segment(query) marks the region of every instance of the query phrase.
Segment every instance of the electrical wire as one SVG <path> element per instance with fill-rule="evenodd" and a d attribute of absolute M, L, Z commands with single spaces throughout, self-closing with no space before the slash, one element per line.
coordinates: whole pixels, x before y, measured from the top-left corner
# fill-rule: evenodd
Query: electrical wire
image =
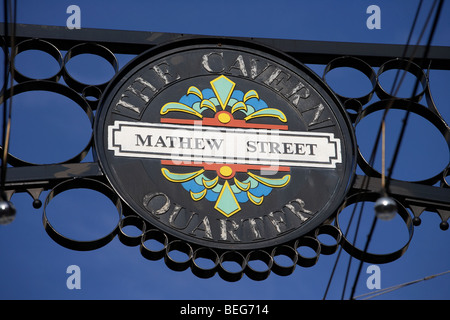
<path fill-rule="evenodd" d="M 400 149 L 401 144 L 403 140 L 404 134 L 409 117 L 410 111 L 411 101 L 408 104 L 407 112 L 403 121 L 400 135 L 398 140 L 396 146 L 390 168 L 388 178 L 386 182 L 387 186 L 385 187 L 388 188 L 388 187 L 396 160 Z M 440 0 L 435 14 L 433 23 L 422 59 L 426 60 L 429 50 L 439 19 L 443 3 L 443 0 Z M 369 232 L 368 236 L 364 250 L 363 255 L 366 253 L 369 245 L 378 219 L 374 216 L 371 228 Z M 350 298 L 352 300 L 355 292 L 357 283 L 361 272 L 363 262 L 361 259 L 358 269 L 353 285 Z M 411 97 L 414 97 L 416 91 L 419 83 L 419 79 L 417 78 Z M 435 0 L 431 9 L 429 17 L 434 10 L 436 2 Z M 423 29 L 423 33 L 427 26 L 428 20 Z M 402 84 L 400 82 L 399 86 Z"/>
<path fill-rule="evenodd" d="M 354 297 L 354 300 L 359 299 L 364 297 L 365 298 L 360 300 L 368 300 L 381 295 L 387 293 L 397 290 L 404 287 L 424 281 L 436 278 L 436 277 L 444 275 L 450 273 L 450 270 L 447 270 L 447 271 L 429 276 L 419 279 L 396 285 L 386 288 L 374 291 L 367 293 Z"/>
<path fill-rule="evenodd" d="M 399 79 L 400 70 L 397 71 L 391 90 L 391 95 L 396 96 L 399 89 L 404 79 L 410 65 L 415 56 L 415 54 L 431 17 L 437 1 L 435 1 L 430 11 L 423 29 L 407 63 L 406 67 L 401 78 Z M 379 129 L 376 138 L 369 163 L 373 165 L 380 137 L 383 133 L 383 131 L 385 120 L 392 104 L 391 100 L 385 109 Z M 416 25 L 423 1 L 421 0 L 418 5 L 411 29 L 408 38 L 407 43 L 404 49 L 402 56 L 404 58 L 406 57 L 406 53 L 409 48 L 412 35 Z M 330 277 L 323 299 L 325 299 L 331 283 L 342 249 L 340 248 L 339 252 Z M 352 259 L 350 256 L 345 279 L 341 299 L 345 296 L 346 286 L 348 280 L 349 272 L 351 265 Z M 355 235 L 355 239 L 357 236 L 361 217 L 364 205 L 363 202 L 358 220 Z M 352 222 L 356 207 L 355 205 L 345 234 L 347 234 L 349 228 Z M 370 177 L 364 176 L 363 184 L 364 186 L 366 181 L 368 185 Z M 385 180 L 383 178 L 382 184 L 382 188 L 387 190 Z M 371 227 L 372 233 L 375 227 L 375 220 L 374 220 Z M 391 171 L 388 179 L 390 179 L 392 173 L 392 169 Z M 417 88 L 417 86 L 413 92 L 413 97 Z M 383 151 L 383 161 L 385 156 Z M 371 238 L 370 233 L 368 238 Z M 435 25 L 437 23 L 435 18 Z M 360 267 L 358 273 L 360 273 Z M 398 79 L 399 81 L 397 86 Z M 439 13 L 440 9 L 438 9 Z"/>
<path fill-rule="evenodd" d="M 397 84 L 399 78 L 400 70 L 397 71 L 394 80 L 391 90 L 391 95 L 396 96 L 397 93 L 405 77 L 408 68 L 414 56 L 423 34 L 423 30 L 417 43 L 413 50 L 410 58 L 398 85 Z M 423 4 L 423 0 L 420 0 L 416 10 L 415 16 L 402 54 L 402 59 L 404 59 L 409 48 L 412 36 Z M 377 133 L 370 159 L 369 158 L 369 163 L 372 167 L 375 159 L 382 129 L 382 124 Z M 325 300 L 329 289 L 342 251 L 342 246 L 339 251 L 328 282 L 323 298 Z M 352 260 L 351 255 L 347 267 L 341 299 L 343 299 L 345 294 L 347 284 Z M 360 222 L 364 205 L 364 203 L 362 203 L 353 242 L 355 244 L 358 233 Z M 344 234 L 346 237 L 352 223 L 358 204 L 356 204 L 353 209 L 347 228 Z M 393 101 L 390 101 L 384 111 L 382 119 L 382 123 L 384 122 L 391 107 Z M 371 177 L 364 176 L 362 184 L 363 187 L 367 187 Z M 432 10 L 431 9 L 428 19 L 431 15 Z"/>
<path fill-rule="evenodd" d="M 411 112 L 411 101 L 408 103 L 406 115 L 402 121 L 402 126 L 401 131 L 391 163 L 391 167 L 390 167 L 387 179 L 387 185 L 389 185 L 392 175 L 397 159 L 400 148 L 403 141 L 405 131 L 408 121 L 409 116 Z M 439 21 L 441 11 L 443 3 L 443 0 L 440 0 L 436 13 L 427 43 L 424 54 L 423 59 L 424 60 L 427 58 L 429 50 L 431 46 L 431 42 L 432 42 L 437 25 Z M 417 78 L 415 84 L 411 97 L 411 98 L 415 96 L 417 89 L 419 85 L 419 78 Z"/>

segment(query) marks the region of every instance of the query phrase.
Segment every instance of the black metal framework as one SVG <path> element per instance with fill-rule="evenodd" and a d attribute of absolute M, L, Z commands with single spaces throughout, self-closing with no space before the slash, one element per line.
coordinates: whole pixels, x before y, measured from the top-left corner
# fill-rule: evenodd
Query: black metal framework
<path fill-rule="evenodd" d="M 76 156 L 57 164 L 39 165 L 28 162 L 9 154 L 5 185 L 8 199 L 16 192 L 27 192 L 32 196 L 34 208 L 41 207 L 41 191 L 51 190 L 45 202 L 43 219 L 46 230 L 53 239 L 65 247 L 78 250 L 91 250 L 107 244 L 116 234 L 125 245 L 135 246 L 140 244 L 142 256 L 152 260 L 164 259 L 169 268 L 179 271 L 190 267 L 196 276 L 208 278 L 217 273 L 227 281 L 238 281 L 244 273 L 251 278 L 257 280 L 265 279 L 271 271 L 281 275 L 288 275 L 292 273 L 296 265 L 313 266 L 320 254 L 333 254 L 340 244 L 347 252 L 361 260 L 376 263 L 386 263 L 399 258 L 406 250 L 409 242 L 398 251 L 383 255 L 367 254 L 355 247 L 343 236 L 338 223 L 339 211 L 333 221 L 328 221 L 309 235 L 303 237 L 290 244 L 264 250 L 245 252 L 226 251 L 220 252 L 211 249 L 193 246 L 155 229 L 130 213 L 110 187 L 97 161 L 82 162 L 94 143 L 92 137 L 89 142 Z M 305 63 L 326 65 L 323 77 L 334 68 L 348 67 L 361 71 L 372 82 L 372 91 L 361 97 L 353 98 L 337 95 L 349 112 L 349 116 L 355 127 L 365 117 L 374 112 L 385 109 L 389 100 L 390 108 L 405 110 L 409 102 L 410 111 L 432 123 L 442 135 L 450 149 L 450 128 L 440 114 L 431 97 L 427 69 L 450 70 L 450 47 L 431 47 L 426 58 L 421 58 L 426 47 L 416 47 L 415 59 L 410 62 L 402 58 L 403 54 L 408 58 L 414 49 L 399 45 L 343 43 L 292 40 L 240 38 L 244 40 L 267 45 L 284 52 Z M 134 31 L 90 29 L 70 30 L 64 27 L 28 25 L 17 24 L 15 38 L 15 54 L 32 49 L 47 52 L 59 63 L 60 69 L 56 74 L 46 79 L 32 79 L 15 70 L 14 95 L 23 92 L 38 90 L 56 92 L 76 102 L 84 111 L 93 124 L 97 103 L 109 82 L 94 86 L 82 83 L 72 78 L 65 68 L 69 60 L 76 55 L 88 53 L 97 55 L 107 60 L 117 73 L 118 66 L 115 54 L 138 54 L 159 44 L 183 38 L 188 35 Z M 107 195 L 115 203 L 121 220 L 110 234 L 93 242 L 83 243 L 69 239 L 60 234 L 52 227 L 45 214 L 45 207 L 54 196 L 72 188 L 85 188 L 97 190 Z M 420 215 L 425 212 L 437 213 L 441 219 L 440 229 L 447 230 L 450 216 L 450 163 L 439 174 L 420 181 L 412 182 L 391 180 L 389 186 L 390 195 L 397 201 L 399 212 L 407 227 L 411 241 L 413 226 L 420 225 Z M 392 69 L 408 70 L 420 80 L 422 90 L 407 103 L 385 91 L 378 81 L 379 74 Z M 342 209 L 351 204 L 360 201 L 375 201 L 374 195 L 380 192 L 381 176 L 359 152 L 358 163 L 365 175 L 357 175 Z M 302 257 L 296 249 L 301 246 L 311 247 L 316 253 L 314 258 Z M 184 251 L 188 256 L 188 261 L 174 261 L 169 253 L 174 250 Z M 223 261 L 235 261 L 243 267 L 241 271 L 228 271 L 223 265 Z M 128 236 L 123 229 L 126 225 L 133 225 L 142 231 L 141 236 Z M 154 239 L 163 244 L 163 249 L 155 251 L 145 246 L 145 240 Z M 214 268 L 204 269 L 196 263 L 196 258 L 207 258 L 214 262 Z M 322 232 L 331 236 L 336 240 L 335 245 L 325 245 L 317 238 Z M 268 266 L 266 271 L 253 270 L 249 262 L 253 260 L 261 260 Z M 292 266 L 278 265 L 274 258 L 278 255 L 285 255 L 292 260 Z M 10 37 L 3 37 L 3 49 L 9 59 Z M 10 91 L 6 90 L 0 99 L 3 104 L 10 96 Z M 372 104 L 368 104 L 374 94 L 382 100 Z M 372 67 L 380 67 L 377 74 Z M 3 35 L 5 25 L 0 25 Z M 67 51 L 64 58 L 60 51 Z M 66 84 L 57 82 L 62 78 Z"/>

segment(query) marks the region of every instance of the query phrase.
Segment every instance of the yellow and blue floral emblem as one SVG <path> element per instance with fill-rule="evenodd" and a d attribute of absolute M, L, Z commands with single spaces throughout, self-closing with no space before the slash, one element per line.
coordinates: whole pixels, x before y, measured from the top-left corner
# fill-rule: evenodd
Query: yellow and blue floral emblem
<path fill-rule="evenodd" d="M 178 102 L 168 102 L 160 109 L 161 123 L 186 124 L 221 127 L 287 130 L 287 119 L 284 113 L 277 109 L 269 107 L 259 96 L 255 90 L 250 90 L 245 93 L 235 89 L 235 83 L 225 76 L 221 75 L 210 82 L 211 88 L 200 89 L 194 86 L 189 86 L 185 95 L 180 98 Z M 163 166 L 161 171 L 164 177 L 171 182 L 178 183 L 189 193 L 193 201 L 208 201 L 215 202 L 214 208 L 223 215 L 229 217 L 241 211 L 241 203 L 250 202 L 255 205 L 261 205 L 274 188 L 282 188 L 289 184 L 291 177 L 289 167 L 278 167 L 272 170 L 285 173 L 274 178 L 272 173 L 270 177 L 254 173 L 257 169 L 262 173 L 272 169 L 256 165 L 225 163 L 202 163 L 182 164 L 194 167 L 199 170 L 181 173 L 168 170 L 164 165 L 176 165 L 169 160 L 160 160 Z M 169 118 L 164 116 L 172 112 L 180 112 L 192 115 L 196 119 L 185 119 Z M 271 117 L 279 124 L 272 124 L 249 122 L 250 119 Z M 208 117 L 204 116 L 206 110 L 211 110 L 215 117 Z M 247 175 L 242 179 L 242 173 L 237 179 L 236 172 L 243 172 Z M 242 114 L 239 118 L 235 117 L 238 113 Z M 209 172 L 215 172 L 214 177 Z"/>

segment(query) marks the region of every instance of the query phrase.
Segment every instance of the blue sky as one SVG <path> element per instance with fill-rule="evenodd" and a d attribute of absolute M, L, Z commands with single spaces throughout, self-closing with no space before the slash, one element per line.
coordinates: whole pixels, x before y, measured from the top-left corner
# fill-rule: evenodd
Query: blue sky
<path fill-rule="evenodd" d="M 266 281 L 257 282 L 245 277 L 235 283 L 225 282 L 217 275 L 210 279 L 199 279 L 189 271 L 175 272 L 167 268 L 162 260 L 150 262 L 141 256 L 138 247 L 125 247 L 117 238 L 97 251 L 79 252 L 61 247 L 48 236 L 42 226 L 42 209 L 34 209 L 29 194 L 15 194 L 12 200 L 18 212 L 13 223 L 0 227 L 0 299 L 293 299 L 322 299 L 337 255 L 321 255 L 317 264 L 310 268 L 297 267 L 292 275 L 283 278 L 272 273 Z M 81 28 L 96 28 L 211 35 L 398 44 L 406 43 L 418 1 L 296 1 L 290 0 L 268 1 L 117 1 L 18 1 L 17 23 L 65 26 L 68 15 L 65 10 L 73 3 L 81 8 Z M 86 145 L 90 133 L 89 122 L 83 112 L 67 99 L 53 94 L 42 93 L 38 98 L 29 94 L 21 94 L 14 98 L 11 153 L 32 162 L 43 163 L 59 162 Z M 418 279 L 450 269 L 448 250 L 450 231 L 439 230 L 440 219 L 435 213 L 422 214 L 422 224 L 414 229 L 414 235 L 407 251 L 399 260 L 380 266 L 382 288 Z M 423 179 L 442 171 L 449 162 L 449 151 L 444 139 L 434 127 L 421 117 L 413 114 L 394 174 L 395 178 L 414 181 Z M 108 232 L 117 214 L 109 200 L 92 192 L 76 191 L 57 196 L 49 207 L 52 222 L 69 235 L 79 236 L 78 228 L 83 228 L 84 241 Z M 450 274 L 410 286 L 382 296 L 383 299 L 450 299 Z M 391 221 L 378 223 L 372 249 L 379 253 L 395 251 L 408 240 L 404 225 L 398 217 Z M 367 90 L 367 78 L 353 71 L 343 70 L 327 74 L 327 81 L 336 92 L 351 96 L 359 96 Z M 107 81 L 113 74 L 108 63 L 97 57 L 79 58 L 71 69 L 80 80 L 95 83 Z M 449 123 L 450 71 L 430 70 L 430 80 L 433 97 L 444 119 Z M 356 128 L 358 144 L 368 159 L 381 114 L 375 113 L 362 121 Z M 37 76 L 50 72 L 52 63 L 46 55 L 18 57 L 18 68 Z M 445 3 L 432 45 L 450 46 L 450 4 Z M 332 300 L 341 298 L 349 256 L 343 252 L 327 297 Z M 395 111 L 390 114 L 387 124 L 387 160 L 392 154 L 404 113 Z M 381 30 L 370 30 L 366 27 L 367 7 L 374 4 L 381 8 Z M 81 272 L 81 289 L 68 290 L 66 268 L 71 265 L 79 265 Z M 371 292 L 366 285 L 368 264 L 364 264 L 355 295 Z M 364 212 L 363 227 L 358 244 L 362 247 L 370 224 L 372 212 Z M 426 0 L 417 25 L 421 30 L 432 1 Z M 358 263 L 353 262 L 345 297 L 348 298 Z M 401 94 L 410 93 L 414 82 L 413 76 L 406 78 Z M 394 74 L 387 72 L 381 82 L 389 89 Z M 119 54 L 120 68 L 133 57 Z M 321 76 L 325 65 L 308 65 Z M 88 62 L 96 68 L 81 68 L 82 62 Z M 36 65 L 35 58 L 48 60 Z M 412 38 L 414 43 L 419 36 L 417 31 Z M 380 169 L 380 161 L 376 160 L 375 168 Z M 43 202 L 48 191 L 40 195 Z M 70 141 L 65 148 L 62 141 Z M 93 160 L 90 154 L 86 161 Z"/>

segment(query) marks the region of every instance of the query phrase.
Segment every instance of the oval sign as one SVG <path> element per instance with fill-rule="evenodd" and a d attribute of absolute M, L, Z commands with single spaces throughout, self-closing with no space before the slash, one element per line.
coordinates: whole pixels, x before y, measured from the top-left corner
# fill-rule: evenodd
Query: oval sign
<path fill-rule="evenodd" d="M 175 237 L 198 245 L 222 249 L 245 250 L 271 247 L 294 240 L 319 226 L 336 211 L 344 199 L 354 174 L 356 159 L 354 134 L 343 107 L 328 87 L 308 68 L 288 56 L 276 51 L 249 43 L 220 39 L 198 39 L 168 44 L 143 53 L 121 70 L 108 87 L 97 111 L 95 127 L 95 145 L 101 166 L 111 185 L 130 208 L 152 225 Z"/>

